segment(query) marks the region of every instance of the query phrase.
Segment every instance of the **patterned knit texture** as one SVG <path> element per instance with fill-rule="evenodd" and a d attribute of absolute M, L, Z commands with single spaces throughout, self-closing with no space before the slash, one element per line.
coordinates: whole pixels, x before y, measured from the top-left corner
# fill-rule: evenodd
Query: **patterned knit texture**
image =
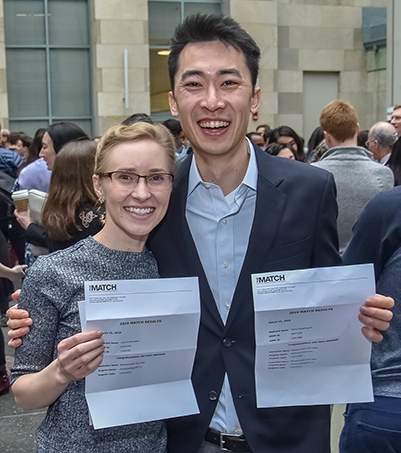
<path fill-rule="evenodd" d="M 21 375 L 38 372 L 51 363 L 57 356 L 57 346 L 60 341 L 81 331 L 77 302 L 84 300 L 84 281 L 96 280 L 137 279 L 158 278 L 157 264 L 152 254 L 146 249 L 140 253 L 126 252 L 109 249 L 97 242 L 90 236 L 71 247 L 39 258 L 29 271 L 24 281 L 20 297 L 19 308 L 27 309 L 33 321 L 33 325 L 29 334 L 24 337 L 22 346 L 16 349 L 15 364 L 12 373 L 12 383 Z M 89 414 L 84 394 L 85 388 L 85 379 L 71 383 L 55 402 L 49 407 L 46 418 L 38 429 L 37 434 L 38 452 L 105 453 L 117 452 L 164 453 L 166 449 L 166 430 L 164 421 L 159 421 L 95 430 L 89 425 Z"/>

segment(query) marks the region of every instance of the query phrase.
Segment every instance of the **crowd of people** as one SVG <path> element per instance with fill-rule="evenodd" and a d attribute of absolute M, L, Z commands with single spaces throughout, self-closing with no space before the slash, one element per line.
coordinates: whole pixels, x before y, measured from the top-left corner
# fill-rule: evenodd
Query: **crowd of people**
<path fill-rule="evenodd" d="M 23 212 L 5 212 L 5 223 L 16 225 L 19 236 L 18 266 L 0 268 L 0 276 L 13 280 L 23 277 L 26 257 L 29 266 L 17 307 L 9 309 L 10 345 L 17 347 L 11 381 L 16 402 L 27 410 L 50 406 L 37 435 L 38 452 L 136 452 L 211 453 L 221 451 L 246 452 L 330 452 L 330 406 L 257 408 L 255 386 L 255 338 L 251 275 L 255 273 L 374 262 L 379 295 L 372 295 L 361 307 L 359 316 L 364 337 L 373 342 L 372 365 L 375 402 L 348 405 L 340 447 L 342 453 L 365 451 L 400 451 L 400 310 L 394 303 L 401 295 L 398 278 L 401 237 L 399 202 L 400 160 L 401 106 L 395 106 L 392 121 L 376 123 L 357 144 L 360 133 L 356 112 L 348 102 L 334 101 L 323 110 L 306 148 L 304 141 L 289 125 L 272 129 L 264 123 L 247 135 L 249 113 L 256 113 L 260 100 L 260 90 L 256 85 L 260 52 L 254 40 L 232 19 L 224 16 L 194 15 L 178 26 L 172 41 L 168 64 L 172 90 L 169 95 L 171 113 L 177 117 L 157 126 L 146 114 L 136 114 L 106 131 L 97 144 L 73 123 L 57 123 L 36 132 L 33 140 L 23 134 L 1 134 L 0 169 L 15 181 L 14 190 L 33 189 L 48 193 L 39 223 L 32 220 L 29 208 Z M 85 378 L 102 363 L 104 348 L 101 331 L 81 332 L 77 303 L 84 298 L 84 281 L 147 278 L 198 276 L 201 296 L 201 320 L 192 381 L 200 412 L 192 416 L 96 430 L 90 425 L 85 396 Z M 9 385 L 0 343 L 0 395 L 6 393 Z M 45 254 L 37 257 L 32 246 L 41 247 Z M 362 424 L 373 428 L 355 434 Z M 389 436 L 380 436 L 379 430 L 393 433 Z M 12 290 L 4 291 L 5 302 Z"/>

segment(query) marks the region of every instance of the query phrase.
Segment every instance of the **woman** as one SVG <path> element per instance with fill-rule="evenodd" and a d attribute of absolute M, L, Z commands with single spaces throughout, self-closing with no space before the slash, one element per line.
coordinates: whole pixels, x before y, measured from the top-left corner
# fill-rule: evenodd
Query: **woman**
<path fill-rule="evenodd" d="M 42 128 L 37 130 L 32 143 L 29 148 L 27 160 L 24 165 L 19 169 L 18 186 L 14 190 L 28 190 L 35 189 L 43 192 L 47 192 L 49 186 L 51 174 L 44 159 L 39 157 L 42 146 L 42 142 L 43 136 L 47 129 Z"/>
<path fill-rule="evenodd" d="M 56 157 L 63 147 L 67 143 L 85 140 L 89 142 L 89 139 L 83 130 L 73 123 L 63 122 L 51 125 L 44 134 L 42 140 L 42 147 L 39 156 L 43 158 L 47 165 L 48 170 L 53 170 L 56 161 Z M 29 210 L 24 214 L 15 211 L 14 213 L 18 221 L 26 231 L 26 242 L 40 247 L 49 248 L 46 233 L 41 225 L 33 223 Z M 74 189 L 70 181 L 65 186 L 65 190 Z M 62 171 L 68 171 L 67 166 Z M 73 177 L 71 173 L 69 174 Z"/>
<path fill-rule="evenodd" d="M 40 157 L 43 157 L 47 164 L 48 169 L 52 170 L 56 156 L 63 146 L 69 142 L 81 140 L 89 140 L 89 138 L 81 128 L 73 123 L 65 122 L 61 122 L 50 125 L 43 137 L 42 142 L 42 148 L 39 154 Z"/>
<path fill-rule="evenodd" d="M 303 141 L 298 135 L 291 127 L 287 126 L 281 126 L 275 129 L 274 129 L 271 135 L 269 140 L 269 144 L 276 142 L 289 144 L 294 150 L 296 156 L 296 160 L 300 161 L 305 162 L 306 158 L 303 147 Z"/>
<path fill-rule="evenodd" d="M 50 405 L 45 421 L 37 431 L 38 452 L 77 452 L 166 452 L 166 429 L 163 421 L 157 421 L 97 430 L 88 425 L 89 416 L 84 394 L 85 388 L 84 377 L 91 373 L 101 364 L 104 347 L 99 330 L 81 333 L 77 302 L 84 299 L 84 282 L 90 280 L 148 278 L 158 278 L 157 264 L 145 245 L 149 233 L 162 219 L 166 212 L 171 192 L 175 162 L 175 148 L 172 136 L 163 126 L 138 123 L 131 126 L 115 126 L 108 130 L 98 145 L 93 182 L 100 202 L 105 204 L 106 220 L 104 228 L 94 237 L 89 237 L 69 248 L 38 259 L 25 279 L 20 298 L 20 307 L 28 310 L 32 316 L 34 326 L 16 353 L 12 378 L 14 395 L 18 404 L 29 410 Z"/>
<path fill-rule="evenodd" d="M 95 206 L 97 199 L 92 180 L 96 149 L 96 144 L 89 140 L 69 143 L 62 148 L 54 162 L 48 198 L 44 206 L 42 214 L 42 224 L 47 237 L 47 244 L 50 252 L 66 248 L 74 244 L 87 236 L 96 234 L 103 226 L 103 211 Z"/>
<path fill-rule="evenodd" d="M 284 143 L 276 143 L 278 142 L 270 144 L 265 151 L 274 156 L 276 156 L 293 160 L 297 160 L 297 157 L 291 145 Z"/>

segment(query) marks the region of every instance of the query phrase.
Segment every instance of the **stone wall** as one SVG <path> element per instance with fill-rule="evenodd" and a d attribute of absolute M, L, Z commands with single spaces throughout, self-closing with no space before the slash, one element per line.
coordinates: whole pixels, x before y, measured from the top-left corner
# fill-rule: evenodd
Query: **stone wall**
<path fill-rule="evenodd" d="M 92 13 L 93 77 L 94 85 L 94 110 L 95 114 L 94 123 L 95 134 L 101 134 L 110 126 L 119 123 L 131 114 L 142 112 L 150 114 L 149 71 L 148 23 L 148 11 L 147 0 L 91 0 Z M 128 49 L 129 87 L 129 109 L 125 108 L 124 61 L 124 49 Z"/>
<path fill-rule="evenodd" d="M 0 0 L 0 120 L 1 128 L 8 128 L 8 100 L 7 91 L 6 68 L 5 43 L 4 24 L 4 17 L 3 0 Z"/>

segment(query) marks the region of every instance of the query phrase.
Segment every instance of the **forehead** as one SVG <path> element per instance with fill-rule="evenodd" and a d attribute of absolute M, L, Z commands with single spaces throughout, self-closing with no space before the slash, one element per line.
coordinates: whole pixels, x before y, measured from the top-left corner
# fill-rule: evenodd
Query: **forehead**
<path fill-rule="evenodd" d="M 393 111 L 392 116 L 393 117 L 401 118 L 401 108 L 399 109 L 397 109 Z"/>
<path fill-rule="evenodd" d="M 250 77 L 250 72 L 246 64 L 245 58 L 242 52 L 236 49 L 232 46 L 219 41 L 210 41 L 210 42 L 188 43 L 183 49 L 180 54 L 178 61 L 178 70 L 176 76 L 180 78 L 188 71 L 199 71 L 205 74 L 213 75 L 220 70 L 229 69 L 237 69 L 243 77 Z"/>

